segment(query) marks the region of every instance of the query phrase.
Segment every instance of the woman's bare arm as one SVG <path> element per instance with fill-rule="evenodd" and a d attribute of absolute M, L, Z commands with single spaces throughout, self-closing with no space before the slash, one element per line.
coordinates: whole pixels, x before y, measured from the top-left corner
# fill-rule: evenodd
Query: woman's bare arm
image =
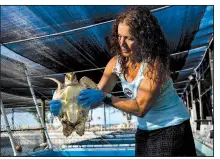
<path fill-rule="evenodd" d="M 154 64 L 155 70 L 154 68 L 152 72 L 150 72 L 148 67 L 146 70 L 145 76 L 141 83 L 139 87 L 137 96 L 135 100 L 125 99 L 112 96 L 112 106 L 123 111 L 134 115 L 140 117 L 144 117 L 154 104 L 155 104 L 156 100 L 160 93 L 160 89 L 159 78 L 160 78 L 158 68 L 157 70 L 158 65 L 157 61 L 155 65 Z M 151 77 L 151 78 L 148 77 L 149 73 Z"/>
<path fill-rule="evenodd" d="M 117 77 L 112 71 L 112 70 L 116 65 L 117 60 L 117 56 L 114 57 L 110 60 L 106 66 L 102 77 L 100 81 L 97 86 L 100 91 L 101 89 L 104 93 L 104 95 L 111 92 L 115 86 L 117 82 Z M 102 103 L 96 103 L 91 106 L 91 109 L 97 108 Z"/>
<path fill-rule="evenodd" d="M 117 56 L 113 57 L 108 63 L 109 64 L 107 64 L 102 77 L 98 85 L 98 89 L 103 91 L 107 93 L 111 92 L 115 86 L 117 82 L 117 78 L 116 74 L 113 73 L 112 70 L 115 66 L 117 61 Z"/>
<path fill-rule="evenodd" d="M 159 96 L 160 90 L 160 86 L 159 81 L 160 75 L 157 68 L 159 64 L 157 61 L 154 66 L 154 67 L 153 71 L 149 71 L 148 67 L 145 72 L 145 76 L 141 83 L 139 87 L 137 96 L 135 100 L 126 99 L 124 98 L 120 98 L 113 96 L 112 97 L 112 101 L 111 105 L 116 108 L 139 117 L 144 117 L 148 111 L 149 111 L 156 101 L 157 97 Z M 98 85 L 98 89 L 102 90 L 104 94 L 104 96 L 108 93 L 112 91 L 112 90 L 115 86 L 117 81 L 117 77 L 112 71 L 116 64 L 117 58 L 117 56 L 114 56 L 109 62 L 106 67 L 102 77 Z M 96 109 L 97 105 L 98 104 L 96 104 L 91 107 Z M 148 77 L 150 76 L 151 78 Z"/>

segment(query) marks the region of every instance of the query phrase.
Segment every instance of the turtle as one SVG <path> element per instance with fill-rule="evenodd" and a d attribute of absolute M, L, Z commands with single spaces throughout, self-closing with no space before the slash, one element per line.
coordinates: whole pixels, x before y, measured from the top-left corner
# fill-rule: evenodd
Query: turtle
<path fill-rule="evenodd" d="M 97 89 L 97 84 L 92 81 L 92 80 L 85 76 L 83 76 L 78 82 L 76 74 L 74 72 L 70 72 L 65 74 L 65 78 L 64 83 L 62 83 L 58 80 L 54 78 L 45 78 L 51 80 L 57 83 L 58 87 L 57 88 L 54 92 L 52 99 L 55 100 L 60 100 L 62 104 L 62 106 L 60 110 L 58 115 L 58 119 L 60 120 L 63 127 L 63 135 L 67 137 L 71 135 L 74 130 L 76 131 L 76 132 L 79 136 L 83 136 L 85 131 L 85 124 L 88 118 L 89 110 L 89 108 L 85 109 L 81 107 L 83 106 L 77 104 L 77 99 L 76 99 L 79 94 L 81 90 L 86 89 L 93 88 Z"/>

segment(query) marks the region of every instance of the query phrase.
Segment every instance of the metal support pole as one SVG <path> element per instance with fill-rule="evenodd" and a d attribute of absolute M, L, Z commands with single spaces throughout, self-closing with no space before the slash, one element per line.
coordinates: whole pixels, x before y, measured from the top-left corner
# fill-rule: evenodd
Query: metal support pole
<path fill-rule="evenodd" d="M 189 96 L 187 89 L 186 92 L 186 103 L 188 110 L 190 109 L 189 106 L 189 101 L 188 94 Z"/>
<path fill-rule="evenodd" d="M 197 124 L 194 120 L 198 119 L 197 118 L 197 114 L 195 102 L 193 96 L 193 86 L 190 82 L 190 89 L 191 101 L 192 107 L 191 116 L 193 121 L 192 124 L 192 130 L 193 132 L 196 131 L 197 127 Z"/>
<path fill-rule="evenodd" d="M 12 118 L 11 116 L 12 124 L 12 129 L 15 129 L 14 120 L 14 109 L 12 109 Z"/>
<path fill-rule="evenodd" d="M 193 98 L 194 98 L 193 95 L 193 86 L 194 85 L 190 84 L 190 92 L 191 98 L 192 108 L 196 110 L 194 107 L 195 106 L 195 102 Z"/>
<path fill-rule="evenodd" d="M 110 107 L 107 109 L 109 110 L 108 112 L 109 118 L 108 116 L 109 120 L 108 122 L 110 125 L 109 124 L 110 128 L 111 128 L 111 124 L 110 124 L 111 122 L 110 113 Z"/>
<path fill-rule="evenodd" d="M 213 89 L 214 82 L 213 75 L 214 70 L 213 61 L 214 51 L 213 50 L 209 48 L 209 62 L 211 75 L 212 87 L 211 101 L 212 111 L 212 125 L 214 122 L 214 116 L 213 111 L 214 107 L 213 98 L 213 92 L 214 94 Z"/>
<path fill-rule="evenodd" d="M 190 84 L 190 90 L 191 100 L 192 104 L 194 102 L 193 97 L 193 86 L 194 85 Z"/>
<path fill-rule="evenodd" d="M 91 109 L 90 112 L 91 112 L 91 116 L 89 124 L 89 130 L 91 127 L 91 123 L 90 123 L 93 119 L 93 109 Z"/>
<path fill-rule="evenodd" d="M 13 138 L 11 130 L 9 124 L 6 114 L 4 106 L 2 101 L 0 98 L 1 106 L 1 110 L 4 122 L 5 122 L 7 131 L 9 136 L 10 141 L 12 148 L 14 156 L 17 156 L 17 153 L 15 147 L 16 146 L 15 143 L 14 138 Z"/>
<path fill-rule="evenodd" d="M 45 122 L 45 99 L 42 98 L 41 101 L 41 108 L 42 118 L 45 125 L 46 125 Z M 44 144 L 46 141 L 46 137 L 43 130 L 42 132 L 43 140 Z"/>
<path fill-rule="evenodd" d="M 213 78 L 213 74 L 214 70 L 213 63 L 213 49 L 212 51 L 209 47 L 209 62 L 211 74 L 212 85 L 213 87 L 213 81 L 214 83 Z"/>
<path fill-rule="evenodd" d="M 204 119 L 203 108 L 203 106 L 201 94 L 201 81 L 200 80 L 196 80 L 197 82 L 198 92 L 199 98 L 200 112 L 200 118 L 201 120 Z M 196 72 L 196 79 L 199 79 L 200 71 L 198 72 Z M 202 125 L 202 122 L 201 123 Z"/>
<path fill-rule="evenodd" d="M 53 149 L 53 147 L 52 142 L 51 142 L 48 134 L 47 129 L 44 122 L 43 121 L 40 111 L 39 106 L 38 107 L 37 101 L 33 88 L 31 84 L 31 82 L 29 78 L 28 72 L 26 67 L 24 67 L 26 76 L 27 77 L 27 81 L 32 95 L 34 103 L 35 103 L 36 108 L 41 124 L 44 130 L 45 135 L 48 143 L 49 149 Z"/>
<path fill-rule="evenodd" d="M 105 107 L 106 107 L 104 103 L 104 122 L 105 132 L 106 130 L 106 114 Z"/>

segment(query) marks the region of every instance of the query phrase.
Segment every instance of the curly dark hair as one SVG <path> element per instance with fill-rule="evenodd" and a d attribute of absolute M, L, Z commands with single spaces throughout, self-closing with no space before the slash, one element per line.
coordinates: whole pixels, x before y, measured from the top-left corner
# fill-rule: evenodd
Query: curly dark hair
<path fill-rule="evenodd" d="M 169 76 L 169 54 L 167 42 L 158 22 L 156 18 L 146 6 L 133 6 L 127 8 L 116 17 L 116 21 L 113 23 L 110 43 L 111 47 L 111 53 L 114 55 L 119 55 L 119 62 L 121 63 L 122 71 L 123 72 L 125 71 L 126 63 L 128 59 L 125 57 L 123 57 L 120 48 L 118 41 L 118 27 L 119 23 L 125 22 L 131 29 L 133 35 L 137 40 L 138 48 L 138 52 L 131 57 L 132 63 L 141 62 L 144 60 L 146 61 L 148 65 L 152 66 L 152 70 L 156 60 L 158 60 L 159 64 L 159 71 L 161 75 L 161 80 Z"/>

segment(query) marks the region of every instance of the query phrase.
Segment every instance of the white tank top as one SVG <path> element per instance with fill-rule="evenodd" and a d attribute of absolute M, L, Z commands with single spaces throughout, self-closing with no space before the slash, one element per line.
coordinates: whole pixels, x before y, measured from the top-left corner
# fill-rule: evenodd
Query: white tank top
<path fill-rule="evenodd" d="M 173 85 L 172 79 L 170 79 L 165 82 L 160 95 L 157 100 L 155 104 L 151 109 L 143 118 L 137 117 L 138 124 L 138 128 L 144 130 L 153 130 L 166 127 L 180 124 L 184 121 L 189 119 L 190 117 L 189 113 L 182 100 L 178 95 Z M 122 86 L 124 94 L 130 99 L 136 99 L 137 94 L 140 84 L 144 78 L 144 72 L 147 65 L 147 63 L 143 62 L 141 64 L 139 71 L 136 76 L 134 80 L 131 82 L 127 82 L 124 75 L 120 72 L 121 68 L 119 61 L 120 60 L 117 60 L 116 67 L 113 68 L 113 72 L 118 76 L 121 81 Z"/>

